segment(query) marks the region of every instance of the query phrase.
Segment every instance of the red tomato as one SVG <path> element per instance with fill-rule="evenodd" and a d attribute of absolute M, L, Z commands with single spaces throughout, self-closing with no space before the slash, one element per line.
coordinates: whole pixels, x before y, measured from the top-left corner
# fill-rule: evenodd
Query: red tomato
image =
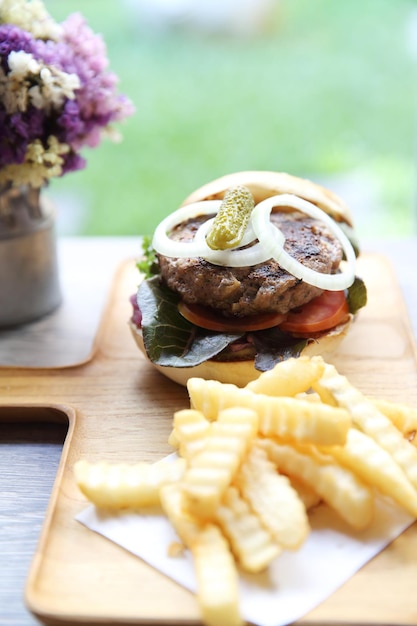
<path fill-rule="evenodd" d="M 348 305 L 344 291 L 325 291 L 320 295 L 308 303 L 290 312 L 280 327 L 284 331 L 304 335 L 330 329 L 336 326 L 346 320 L 349 313 Z"/>
<path fill-rule="evenodd" d="M 208 307 L 180 302 L 178 306 L 178 309 L 182 316 L 195 325 L 207 329 L 222 332 L 236 333 L 248 331 L 255 331 L 270 328 L 278 325 L 285 319 L 285 315 L 277 313 L 268 313 L 238 318 L 225 318 Z"/>

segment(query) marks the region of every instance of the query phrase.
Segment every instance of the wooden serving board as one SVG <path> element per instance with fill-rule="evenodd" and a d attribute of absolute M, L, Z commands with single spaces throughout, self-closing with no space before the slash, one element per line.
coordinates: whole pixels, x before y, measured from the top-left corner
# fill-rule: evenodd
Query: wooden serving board
<path fill-rule="evenodd" d="M 31 611 L 45 624 L 59 625 L 104 624 L 194 624 L 199 622 L 199 612 L 193 595 L 131 554 L 81 525 L 74 518 L 87 504 L 74 483 L 72 468 L 77 459 L 135 462 L 139 460 L 158 460 L 170 452 L 167 440 L 174 410 L 189 406 L 186 391 L 159 374 L 143 358 L 131 337 L 127 322 L 130 315 L 129 297 L 138 282 L 134 262 L 126 262 L 116 275 L 108 304 L 104 311 L 91 360 L 73 367 L 42 369 L 0 368 L 0 415 L 26 420 L 47 415 L 50 420 L 68 421 L 68 433 L 40 541 L 28 576 L 26 602 Z M 368 286 L 370 303 L 360 314 L 334 361 L 340 372 L 346 375 L 365 393 L 417 405 L 417 371 L 416 354 L 404 302 L 391 265 L 383 256 L 368 254 L 361 257 L 359 269 Z M 417 624 L 417 601 L 415 591 L 417 572 L 417 528 L 414 524 L 327 600 L 300 621 L 305 625 L 321 624 L 378 625 L 387 624 L 406 625 Z"/>

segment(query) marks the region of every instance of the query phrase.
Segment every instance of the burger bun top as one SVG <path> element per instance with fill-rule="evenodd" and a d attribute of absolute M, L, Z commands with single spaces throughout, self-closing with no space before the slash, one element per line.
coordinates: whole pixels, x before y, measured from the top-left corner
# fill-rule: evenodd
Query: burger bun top
<path fill-rule="evenodd" d="M 337 195 L 329 190 L 309 180 L 296 177 L 286 173 L 270 171 L 258 171 L 243 171 L 225 175 L 206 184 L 194 191 L 183 201 L 182 206 L 196 202 L 208 200 L 222 199 L 229 188 L 242 185 L 247 187 L 251 192 L 256 204 L 274 195 L 287 194 L 295 195 L 316 205 L 332 217 L 336 222 L 343 222 L 353 228 L 353 221 L 349 209 Z"/>

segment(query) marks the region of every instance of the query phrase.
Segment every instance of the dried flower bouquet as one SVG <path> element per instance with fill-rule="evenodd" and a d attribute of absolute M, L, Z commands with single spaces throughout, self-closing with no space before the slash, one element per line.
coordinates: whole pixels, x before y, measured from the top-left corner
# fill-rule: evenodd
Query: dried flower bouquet
<path fill-rule="evenodd" d="M 60 25 L 50 16 L 41 0 L 0 0 L 0 188 L 23 185 L 38 188 L 46 184 L 50 179 L 84 167 L 86 162 L 79 152 L 84 146 L 96 147 L 104 133 L 112 135 L 114 122 L 119 122 L 134 111 L 133 104 L 124 96 L 117 93 L 117 76 L 108 70 L 108 62 L 105 44 L 101 36 L 94 34 L 80 13 L 72 14 Z"/>

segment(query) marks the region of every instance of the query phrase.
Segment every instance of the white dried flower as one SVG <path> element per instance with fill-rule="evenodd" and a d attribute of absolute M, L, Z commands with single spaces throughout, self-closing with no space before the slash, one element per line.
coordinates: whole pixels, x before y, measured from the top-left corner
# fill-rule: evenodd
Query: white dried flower
<path fill-rule="evenodd" d="M 62 106 L 66 98 L 75 99 L 75 90 L 80 88 L 80 78 L 75 74 L 66 73 L 56 68 L 37 61 L 32 54 L 21 51 L 13 51 L 9 54 L 8 61 L 10 71 L 8 75 L 0 74 L 0 95 L 7 112 L 26 111 L 29 102 L 39 109 L 51 110 L 53 108 L 57 109 Z"/>
<path fill-rule="evenodd" d="M 40 66 L 31 54 L 20 51 L 18 52 L 12 52 L 9 54 L 8 63 L 11 71 L 7 74 L 0 67 L 0 99 L 7 113 L 12 114 L 21 111 L 26 111 L 28 104 L 28 86 L 27 77 L 32 70 L 37 71 Z"/>
<path fill-rule="evenodd" d="M 0 0 L 0 21 L 4 23 L 12 23 L 33 34 L 35 38 L 46 39 L 59 40 L 62 33 L 62 27 L 54 21 L 47 11 L 41 0 Z"/>
<path fill-rule="evenodd" d="M 41 64 L 35 59 L 31 53 L 27 53 L 23 51 L 11 51 L 7 59 L 10 70 L 9 76 L 18 80 L 26 79 L 29 74 L 38 74 L 41 70 Z"/>
<path fill-rule="evenodd" d="M 80 87 L 80 80 L 76 74 L 68 74 L 57 69 L 43 65 L 40 70 L 37 84 L 33 85 L 28 91 L 29 97 L 31 102 L 36 108 L 48 110 L 52 108 L 60 108 L 66 99 L 75 99 L 75 90 Z"/>
<path fill-rule="evenodd" d="M 55 137 L 51 136 L 48 139 L 48 147 L 45 149 L 40 140 L 36 140 L 28 146 L 23 164 L 12 164 L 0 169 L 0 184 L 12 181 L 14 186 L 27 185 L 34 187 L 40 187 L 44 185 L 46 181 L 53 177 L 61 176 L 62 172 L 62 166 L 64 161 L 61 155 L 66 154 L 70 149 L 68 145 L 64 143 L 59 143 Z"/>

